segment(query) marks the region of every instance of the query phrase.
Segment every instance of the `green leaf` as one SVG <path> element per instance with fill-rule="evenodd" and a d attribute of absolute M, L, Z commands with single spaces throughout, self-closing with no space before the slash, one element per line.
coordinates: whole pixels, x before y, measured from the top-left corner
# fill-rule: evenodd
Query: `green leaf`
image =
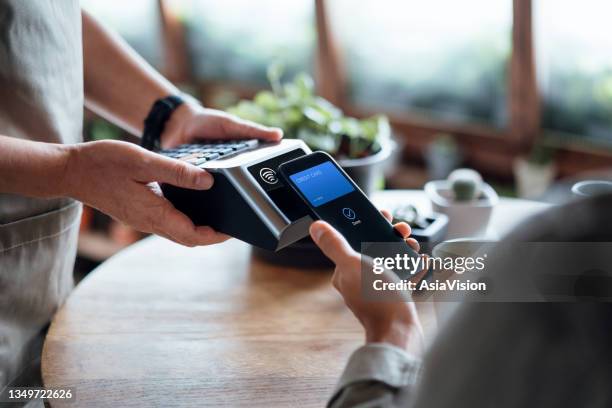
<path fill-rule="evenodd" d="M 304 73 L 297 74 L 294 80 L 294 83 L 299 91 L 302 98 L 304 99 L 308 99 L 313 96 L 314 90 L 314 82 L 312 78 L 308 75 Z"/>
<path fill-rule="evenodd" d="M 301 106 L 308 101 L 307 100 L 302 93 L 302 89 L 294 83 L 286 83 L 283 87 L 283 92 L 285 97 L 288 104 L 293 105 Z"/>
<path fill-rule="evenodd" d="M 249 120 L 260 123 L 264 123 L 266 116 L 266 112 L 261 107 L 254 103 L 250 101 L 243 100 L 239 102 L 236 106 L 228 108 L 227 111 L 232 114 L 244 119 Z"/>
<path fill-rule="evenodd" d="M 279 100 L 276 95 L 269 91 L 261 91 L 254 97 L 254 102 L 262 108 L 269 111 L 274 110 L 279 110 Z"/>
<path fill-rule="evenodd" d="M 308 119 L 312 121 L 321 126 L 326 126 L 329 118 L 326 116 L 326 112 L 322 112 L 315 108 L 307 106 L 302 111 L 304 116 Z"/>
<path fill-rule="evenodd" d="M 278 96 L 282 96 L 282 87 L 281 80 L 284 70 L 284 65 L 279 61 L 275 61 L 268 66 L 267 70 L 267 74 L 268 80 L 274 93 Z"/>
<path fill-rule="evenodd" d="M 314 98 L 314 104 L 320 109 L 329 112 L 330 116 L 334 118 L 340 118 L 343 116 L 342 111 L 330 102 L 323 98 L 318 96 Z"/>
<path fill-rule="evenodd" d="M 263 122 L 259 122 L 267 126 L 269 126 L 278 127 L 282 129 L 286 129 L 286 123 L 284 115 L 282 112 L 269 112 L 266 116 Z"/>
<path fill-rule="evenodd" d="M 376 116 L 361 120 L 344 116 L 340 109 L 325 99 L 315 95 L 314 83 L 311 77 L 303 73 L 296 75 L 292 81 L 284 84 L 281 81 L 284 69 L 283 64 L 276 62 L 269 65 L 267 73 L 273 91 L 261 91 L 255 96 L 253 101 L 241 101 L 227 111 L 245 119 L 271 126 L 277 126 L 283 129 L 287 138 L 295 137 L 301 139 L 314 150 L 322 150 L 334 155 L 352 158 L 363 157 L 377 152 L 380 148 L 380 140 L 388 138 L 391 133 L 388 119 L 384 116 Z"/>
<path fill-rule="evenodd" d="M 301 128 L 297 134 L 297 138 L 302 140 L 314 150 L 322 150 L 332 154 L 336 151 L 337 147 L 337 141 L 335 137 L 331 135 L 319 133 L 307 128 Z"/>
<path fill-rule="evenodd" d="M 304 117 L 300 109 L 294 108 L 288 108 L 282 113 L 284 113 L 284 117 L 287 127 L 294 127 L 300 124 L 304 119 Z"/>

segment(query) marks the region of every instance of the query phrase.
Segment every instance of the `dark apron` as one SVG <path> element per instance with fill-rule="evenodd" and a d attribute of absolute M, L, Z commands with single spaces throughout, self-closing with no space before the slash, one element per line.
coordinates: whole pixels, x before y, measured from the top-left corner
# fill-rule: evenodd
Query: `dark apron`
<path fill-rule="evenodd" d="M 40 385 L 40 354 L 44 332 L 54 314 L 73 288 L 73 271 L 81 207 L 79 203 L 69 199 L 33 199 L 0 192 L 0 391 L 8 386 L 25 386 Z M 76 143 L 81 141 L 83 110 L 83 72 L 80 6 L 78 0 L 0 0 L 0 135 L 53 143 Z"/>

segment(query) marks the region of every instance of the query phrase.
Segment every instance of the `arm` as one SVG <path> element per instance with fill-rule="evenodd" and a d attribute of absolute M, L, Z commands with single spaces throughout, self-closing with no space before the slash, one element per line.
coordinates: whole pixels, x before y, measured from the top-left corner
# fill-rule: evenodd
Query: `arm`
<path fill-rule="evenodd" d="M 361 292 L 361 255 L 355 252 L 341 235 L 328 224 L 318 220 L 311 227 L 311 236 L 315 242 L 336 265 L 335 271 L 332 281 L 335 288 L 339 291 L 347 305 L 364 328 L 366 345 L 355 351 L 348 362 L 337 388 L 329 403 L 330 407 L 386 406 L 407 406 L 413 396 L 420 365 L 418 357 L 423 350 L 422 329 L 413 303 L 408 299 L 395 300 L 387 302 L 374 302 L 363 299 Z M 394 226 L 414 249 L 418 251 L 418 243 L 413 239 L 409 239 L 410 229 L 407 224 L 401 223 Z M 380 275 L 387 279 L 394 279 L 393 274 Z M 383 214 L 389 219 L 390 214 Z"/>
<path fill-rule="evenodd" d="M 0 135 L 0 185 L 0 192 L 18 194 L 34 197 L 45 198 L 57 197 L 66 195 L 66 169 L 68 164 L 69 148 L 65 145 L 35 142 L 17 139 Z"/>
<path fill-rule="evenodd" d="M 352 407 L 409 407 L 415 395 L 415 385 L 419 376 L 421 363 L 419 359 L 400 348 L 387 343 L 369 343 L 356 350 L 351 356 L 328 404 L 329 408 Z"/>
<path fill-rule="evenodd" d="M 143 121 L 155 101 L 166 96 L 180 93 L 178 89 L 157 72 L 146 62 L 117 35 L 106 29 L 87 13 L 83 10 L 82 14 L 84 81 L 86 107 L 110 121 L 122 127 L 135 135 L 141 135 L 143 128 Z"/>
<path fill-rule="evenodd" d="M 203 245 L 221 242 L 229 237 L 206 227 L 196 227 L 189 218 L 174 208 L 161 194 L 157 181 L 194 189 L 209 189 L 213 182 L 212 176 L 205 171 L 184 162 L 167 158 L 126 142 L 106 141 L 66 145 L 27 141 L 0 135 L 0 192 L 43 198 L 66 196 L 79 200 L 143 232 L 155 233 L 188 246 Z"/>
<path fill-rule="evenodd" d="M 127 45 L 121 38 L 107 30 L 92 17 L 83 11 L 82 15 L 83 29 L 84 79 L 86 106 L 96 113 L 136 135 L 141 135 L 143 128 L 143 121 L 156 100 L 169 95 L 178 94 L 178 89 L 157 72 Z M 162 145 L 166 147 L 188 142 L 195 138 L 255 138 L 276 141 L 283 137 L 280 129 L 266 127 L 247 121 L 242 120 L 217 110 L 204 108 L 194 103 L 189 102 L 180 106 L 171 116 L 162 135 Z"/>
<path fill-rule="evenodd" d="M 195 226 L 189 218 L 177 210 L 162 195 L 157 181 L 191 189 L 209 189 L 213 182 L 212 176 L 205 171 L 187 163 L 162 156 L 125 142 L 108 141 L 63 145 L 26 141 L 0 135 L 0 192 L 10 193 L 40 198 L 66 196 L 79 200 L 140 231 L 154 233 L 188 246 L 213 244 L 229 238 L 207 226 Z M 144 120 L 155 100 L 178 91 L 150 67 L 118 38 L 109 33 L 83 12 L 83 50 L 84 54 L 86 105 L 96 112 L 136 134 L 141 133 Z M 182 104 L 171 116 L 162 135 L 162 144 L 169 146 L 187 142 L 196 137 L 213 138 L 233 137 L 278 140 L 282 135 L 279 129 L 271 129 L 238 119 L 222 112 L 203 108 L 196 104 Z"/>

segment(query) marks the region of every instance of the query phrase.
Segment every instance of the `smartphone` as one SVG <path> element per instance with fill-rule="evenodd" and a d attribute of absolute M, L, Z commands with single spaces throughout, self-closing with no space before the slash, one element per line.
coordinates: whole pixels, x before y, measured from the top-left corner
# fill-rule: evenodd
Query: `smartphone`
<path fill-rule="evenodd" d="M 379 256 L 368 252 L 368 243 L 397 243 L 392 247 L 397 248 L 399 242 L 404 244 L 399 246 L 404 253 L 412 257 L 418 257 L 417 253 L 409 246 L 388 221 L 354 182 L 342 169 L 330 155 L 319 151 L 292 160 L 279 165 L 279 173 L 284 180 L 302 199 L 307 205 L 314 218 L 318 218 L 327 222 L 340 232 L 347 240 L 353 249 L 370 256 Z"/>

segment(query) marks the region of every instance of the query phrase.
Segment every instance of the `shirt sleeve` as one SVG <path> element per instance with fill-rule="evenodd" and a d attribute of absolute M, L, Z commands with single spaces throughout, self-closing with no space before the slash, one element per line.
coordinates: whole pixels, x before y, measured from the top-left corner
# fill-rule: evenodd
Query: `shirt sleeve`
<path fill-rule="evenodd" d="M 384 343 L 371 343 L 357 349 L 350 358 L 333 395 L 328 404 L 329 408 L 352 407 L 405 407 L 409 404 L 420 370 L 421 361 L 397 347 Z"/>

